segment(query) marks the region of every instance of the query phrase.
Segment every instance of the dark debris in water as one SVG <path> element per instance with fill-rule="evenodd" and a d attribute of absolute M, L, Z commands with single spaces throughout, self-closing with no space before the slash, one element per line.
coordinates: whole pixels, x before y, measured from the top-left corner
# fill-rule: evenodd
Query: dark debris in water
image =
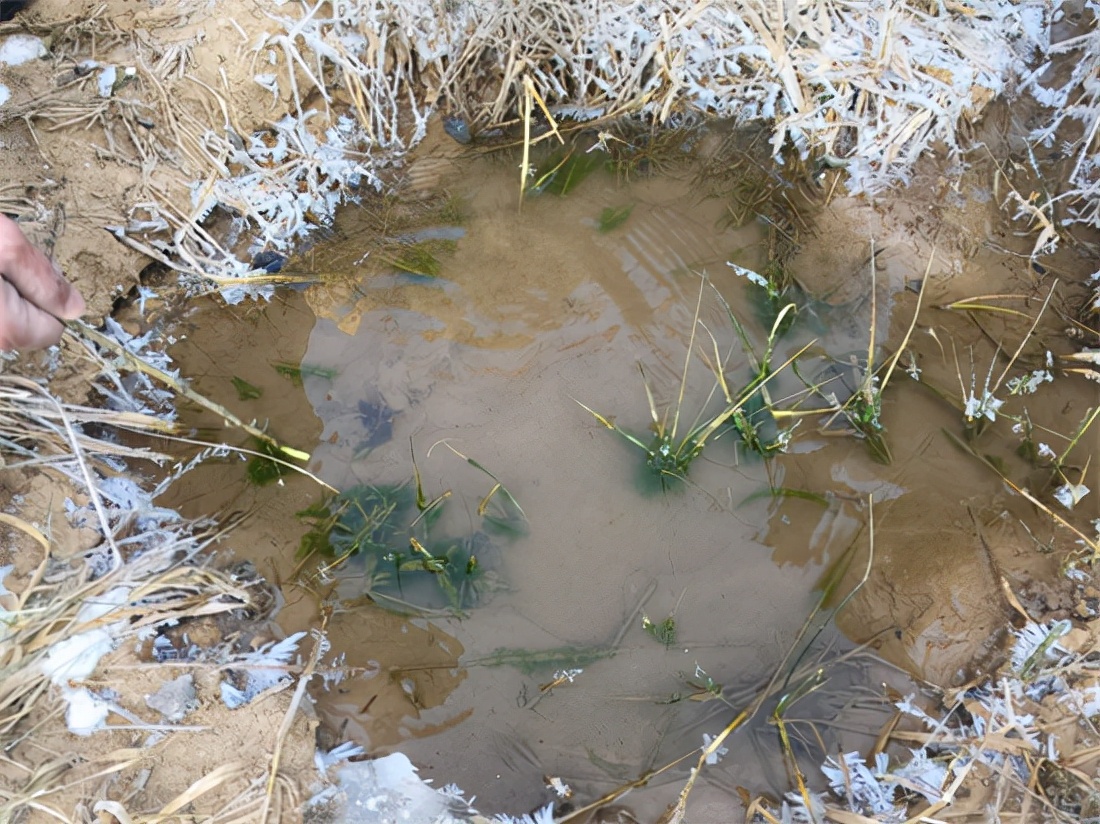
<path fill-rule="evenodd" d="M 454 115 L 448 115 L 443 118 L 443 126 L 445 133 L 457 142 L 464 145 L 471 143 L 473 138 L 466 120 L 461 117 Z"/>
<path fill-rule="evenodd" d="M 396 413 L 385 401 L 380 394 L 374 400 L 362 399 L 358 400 L 358 417 L 365 434 L 365 438 L 361 445 L 362 449 L 373 449 L 391 440 L 393 436 L 393 423 Z"/>
<path fill-rule="evenodd" d="M 286 256 L 274 251 L 262 251 L 255 255 L 252 260 L 251 265 L 254 270 L 262 270 L 270 274 L 278 273 L 283 267 L 287 261 Z"/>

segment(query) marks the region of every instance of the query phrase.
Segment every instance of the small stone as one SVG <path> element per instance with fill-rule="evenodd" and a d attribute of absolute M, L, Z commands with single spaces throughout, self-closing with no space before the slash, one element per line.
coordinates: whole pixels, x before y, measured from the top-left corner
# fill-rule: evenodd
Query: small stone
<path fill-rule="evenodd" d="M 161 714 L 167 722 L 172 723 L 179 721 L 199 706 L 191 674 L 185 674 L 171 681 L 166 682 L 155 694 L 145 696 L 146 705 Z"/>
<path fill-rule="evenodd" d="M 443 127 L 445 132 L 453 139 L 459 143 L 465 145 L 472 142 L 472 136 L 470 132 L 468 124 L 464 118 L 454 115 L 448 115 L 443 118 Z"/>
<path fill-rule="evenodd" d="M 278 273 L 283 267 L 287 260 L 286 256 L 274 251 L 261 251 L 254 256 L 251 265 L 254 270 L 263 270 L 270 274 Z"/>

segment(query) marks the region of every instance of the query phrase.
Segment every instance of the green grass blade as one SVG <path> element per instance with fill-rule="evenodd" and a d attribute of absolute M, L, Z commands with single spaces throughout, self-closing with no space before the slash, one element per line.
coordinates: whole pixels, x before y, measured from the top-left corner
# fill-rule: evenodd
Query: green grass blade
<path fill-rule="evenodd" d="M 261 398 L 263 394 L 262 390 L 239 377 L 233 375 L 232 382 L 237 392 L 239 400 L 244 401 L 253 400 Z"/>
<path fill-rule="evenodd" d="M 607 233 L 612 231 L 620 226 L 628 220 L 634 208 L 634 203 L 629 205 L 618 207 L 607 207 L 601 213 L 598 222 L 598 231 L 601 233 Z"/>
<path fill-rule="evenodd" d="M 806 490 L 784 487 L 760 489 L 747 496 L 740 502 L 739 506 L 744 506 L 756 500 L 763 498 L 789 498 L 805 500 L 828 507 L 829 503 L 828 499 L 823 495 Z"/>

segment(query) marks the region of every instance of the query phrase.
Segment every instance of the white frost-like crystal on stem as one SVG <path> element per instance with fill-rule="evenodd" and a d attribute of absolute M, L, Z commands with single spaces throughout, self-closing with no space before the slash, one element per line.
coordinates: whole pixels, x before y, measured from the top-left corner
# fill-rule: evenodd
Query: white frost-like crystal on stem
<path fill-rule="evenodd" d="M 232 175 L 223 161 L 210 188 L 208 168 L 197 175 L 195 214 L 206 213 L 210 196 L 254 225 L 267 245 L 285 249 L 318 222 L 330 220 L 335 203 L 354 197 L 359 180 L 378 186 L 380 170 L 395 163 L 423 137 L 432 109 L 443 103 L 482 123 L 501 122 L 515 105 L 525 77 L 560 116 L 581 116 L 618 109 L 661 124 L 695 113 L 769 125 L 777 159 L 790 147 L 804 156 L 816 149 L 845 171 L 848 191 L 874 194 L 908 178 L 913 163 L 934 145 L 955 153 L 959 123 L 973 118 L 1049 47 L 1050 4 L 1041 0 L 970 0 L 961 8 L 884 0 L 838 4 L 749 2 L 692 4 L 663 0 L 635 4 L 550 0 L 510 3 L 437 2 L 433 0 L 300 0 L 268 15 L 274 27 L 251 45 L 254 81 L 277 99 L 292 99 L 292 115 L 274 125 L 267 142 L 241 134 L 235 149 L 214 129 L 203 140 L 225 148 L 244 173 Z M 338 86 L 351 105 L 350 117 L 340 118 L 332 111 Z M 304 105 L 313 96 L 324 111 L 311 112 Z M 320 128 L 306 127 L 315 116 L 326 119 Z M 198 233 L 185 231 L 189 243 L 198 242 Z"/>
<path fill-rule="evenodd" d="M 968 420 L 984 417 L 991 421 L 995 421 L 998 409 L 1003 405 L 1003 402 L 986 391 L 980 399 L 971 393 L 965 403 L 964 414 Z"/>
<path fill-rule="evenodd" d="M 1053 495 L 1060 504 L 1067 509 L 1071 510 L 1085 497 L 1089 494 L 1090 488 L 1082 484 L 1074 484 L 1067 482 L 1054 490 Z"/>

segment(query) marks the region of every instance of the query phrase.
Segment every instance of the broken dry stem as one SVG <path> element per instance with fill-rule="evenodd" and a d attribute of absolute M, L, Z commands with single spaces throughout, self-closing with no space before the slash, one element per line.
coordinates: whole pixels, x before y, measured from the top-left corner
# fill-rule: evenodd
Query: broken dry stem
<path fill-rule="evenodd" d="M 933 245 L 917 296 L 917 301 L 908 327 L 904 336 L 895 353 L 891 359 L 878 391 L 885 392 L 897 364 L 907 347 L 918 319 L 924 295 L 931 272 L 931 268 L 936 252 L 936 247 Z"/>
<path fill-rule="evenodd" d="M 1048 506 L 1036 498 L 1026 489 L 1019 486 L 1012 481 L 991 461 L 985 456 L 978 453 L 975 449 L 952 432 L 944 428 L 944 433 L 952 442 L 992 470 L 1010 488 L 1046 514 L 1059 525 L 1068 529 L 1074 534 L 1081 545 L 1088 548 L 1092 553 L 1090 560 L 1093 564 L 1100 560 L 1100 542 L 1088 536 Z"/>
<path fill-rule="evenodd" d="M 1009 371 L 1019 357 L 1028 341 L 1033 334 L 1048 306 L 1060 281 L 1055 279 L 1052 283 L 1047 295 L 1027 332 L 1022 339 L 990 391 L 994 395 L 1007 376 Z"/>
<path fill-rule="evenodd" d="M 304 476 L 331 493 L 338 494 L 339 490 L 306 468 L 285 460 L 279 456 L 241 446 L 189 438 L 176 435 L 162 435 L 165 439 L 173 442 L 217 450 L 221 449 L 258 459 L 275 464 L 287 470 Z M 288 452 L 285 448 L 281 448 L 281 452 Z"/>
<path fill-rule="evenodd" d="M 272 437 L 252 424 L 246 423 L 226 408 L 214 402 L 187 386 L 177 378 L 150 364 L 111 339 L 81 321 L 72 321 L 67 324 L 67 332 L 79 338 L 85 338 L 121 357 L 131 367 L 158 380 L 183 397 L 220 416 L 229 425 L 235 426 L 250 435 L 297 460 L 308 461 L 310 457 L 309 453 L 282 445 Z"/>
<path fill-rule="evenodd" d="M 1009 315 L 1026 318 L 1031 317 L 1025 312 L 1015 309 L 984 302 L 991 300 L 1026 300 L 1026 295 L 1006 294 L 991 294 L 989 295 L 979 295 L 954 301 L 939 307 L 945 310 L 956 311 L 984 311 Z"/>
<path fill-rule="evenodd" d="M 783 676 L 785 685 L 796 671 L 797 661 L 805 652 L 809 645 L 803 647 L 803 641 L 810 633 L 817 615 L 822 611 L 840 580 L 840 576 L 836 575 L 823 591 L 818 603 L 803 624 L 783 660 L 776 669 L 767 686 L 745 710 L 731 721 L 719 734 L 702 748 L 698 760 L 677 800 L 664 815 L 668 821 L 681 821 L 686 813 L 686 802 L 697 778 L 705 768 L 708 759 L 715 756 L 725 739 L 755 715 L 764 703 L 773 693 Z M 866 566 L 862 577 L 836 608 L 839 612 L 865 584 L 869 578 L 874 556 L 873 497 L 868 497 L 868 554 Z M 799 786 L 807 800 L 807 809 L 813 809 L 809 806 L 804 783 L 800 779 Z M 780 700 L 780 707 L 793 702 Z M 810 677 L 816 680 L 821 676 L 816 672 Z M 814 634 L 819 634 L 823 627 L 818 627 Z M 796 767 L 796 776 L 802 778 Z"/>
<path fill-rule="evenodd" d="M 677 799 L 658 820 L 660 824 L 672 824 L 685 820 L 687 800 L 699 776 L 704 771 L 709 759 L 718 757 L 718 752 L 727 738 L 743 726 L 757 714 L 763 705 L 799 673 L 798 661 L 808 648 L 803 643 L 807 637 L 815 637 L 823 627 L 814 628 L 814 621 L 830 599 L 842 576 L 836 573 L 827 583 L 817 604 L 803 624 L 788 651 L 763 688 L 758 691 L 754 699 L 726 725 L 720 733 L 701 747 L 693 750 L 611 791 L 595 801 L 576 810 L 557 820 L 557 824 L 567 824 L 621 797 L 630 791 L 645 785 L 654 777 L 698 755 L 696 764 L 692 769 Z M 874 557 L 873 498 L 868 497 L 868 557 L 862 577 L 833 611 L 841 610 L 869 579 Z M 801 686 L 780 700 L 776 713 L 811 691 L 821 679 L 823 667 L 815 666 L 805 678 Z M 799 782 L 809 810 L 809 797 L 804 782 Z M 789 749 L 790 742 L 788 738 L 785 745 Z"/>
<path fill-rule="evenodd" d="M 313 648 L 308 662 L 299 677 L 293 697 L 288 707 L 276 737 L 260 820 L 262 822 L 267 822 L 280 764 L 283 746 L 293 724 L 297 717 L 299 708 L 304 698 L 309 683 L 313 676 L 321 656 L 327 647 L 324 635 L 330 614 L 326 609 L 322 614 L 321 626 L 313 632 Z"/>

